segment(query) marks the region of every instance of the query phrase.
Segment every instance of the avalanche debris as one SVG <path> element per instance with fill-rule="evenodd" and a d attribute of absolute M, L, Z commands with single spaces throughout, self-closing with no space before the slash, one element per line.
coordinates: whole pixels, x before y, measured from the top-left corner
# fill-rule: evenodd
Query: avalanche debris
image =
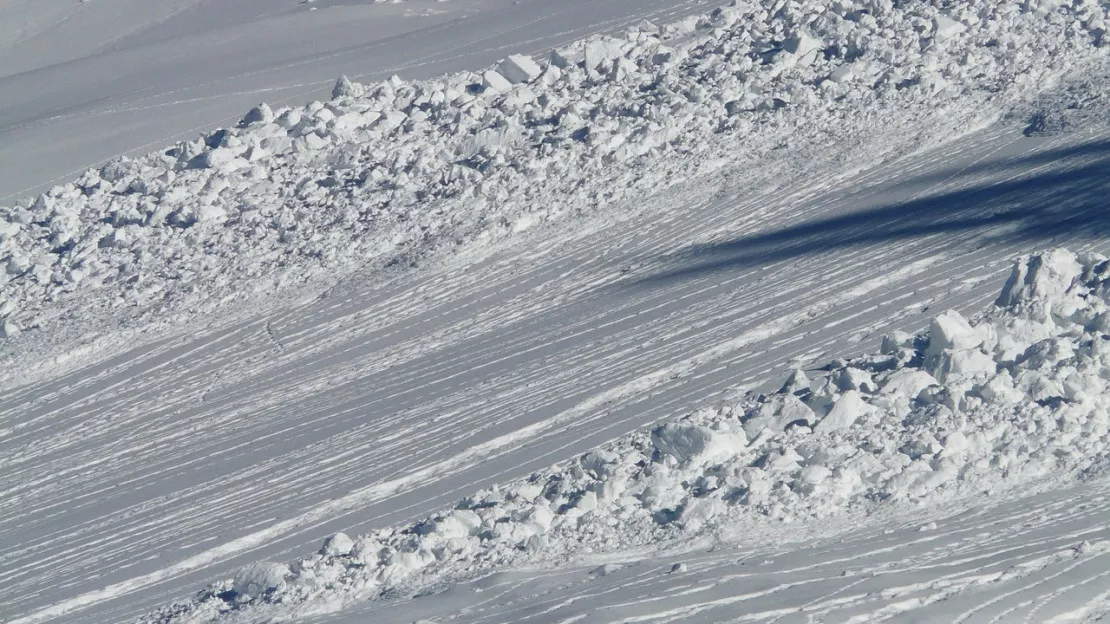
<path fill-rule="evenodd" d="M 810 381 L 796 371 L 780 391 L 698 410 L 681 419 L 626 438 L 530 477 L 482 491 L 413 526 L 384 528 L 353 541 L 341 533 L 329 539 L 319 554 L 289 564 L 257 564 L 199 594 L 192 602 L 167 608 L 147 621 L 207 621 L 233 609 L 283 607 L 346 596 L 383 597 L 398 589 L 471 575 L 500 566 L 720 533 L 747 516 L 788 520 L 826 517 L 894 502 L 937 502 L 988 489 L 1022 486 L 1047 477 L 1057 484 L 1104 468 L 1110 445 L 1110 338 L 1104 321 L 1110 314 L 1110 258 L 1056 250 L 1019 259 L 996 307 L 970 321 L 953 311 L 942 312 L 920 336 L 894 335 L 884 338 L 881 353 L 838 361 Z M 961 357 L 978 362 L 971 368 L 952 367 Z"/>
<path fill-rule="evenodd" d="M 75 337 L 107 318 L 124 324 L 170 319 L 174 310 L 202 314 L 233 302 L 352 271 L 368 263 L 372 269 L 472 242 L 480 245 L 528 227 L 603 207 L 776 149 L 783 141 L 853 132 L 862 111 L 936 111 L 942 105 L 978 99 L 1000 107 L 1098 54 L 1107 23 L 1104 3 L 1029 2 L 1022 6 L 965 0 L 946 4 L 943 12 L 931 1 L 803 1 L 765 5 L 746 1 L 664 27 L 640 23 L 619 37 L 596 37 L 554 51 L 544 63 L 516 54 L 483 73 L 463 72 L 420 83 L 395 78 L 364 86 L 340 77 L 329 101 L 274 110 L 263 104 L 249 111 L 239 124 L 140 158 L 120 158 L 34 198 L 0 208 L 0 340 L 12 343 L 72 324 Z M 955 357 L 950 367 L 978 366 Z"/>

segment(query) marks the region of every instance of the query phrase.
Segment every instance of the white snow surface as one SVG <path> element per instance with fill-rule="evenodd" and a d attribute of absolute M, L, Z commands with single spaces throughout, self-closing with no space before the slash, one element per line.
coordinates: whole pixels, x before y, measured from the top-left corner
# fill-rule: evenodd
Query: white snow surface
<path fill-rule="evenodd" d="M 413 525 L 379 529 L 332 553 L 337 535 L 318 554 L 292 562 L 290 574 L 259 593 L 242 589 L 259 573 L 255 563 L 233 580 L 216 584 L 189 602 L 169 607 L 143 621 L 211 621 L 228 615 L 237 621 L 318 614 L 354 601 L 379 599 L 512 566 L 572 559 L 577 553 L 629 552 L 654 544 L 725 542 L 756 515 L 786 522 L 827 518 L 897 504 L 938 507 L 950 499 L 1036 486 L 1048 477 L 1055 486 L 1106 472 L 1110 438 L 1110 274 L 1110 259 L 1058 249 L 1019 259 L 997 305 L 969 323 L 956 311 L 944 312 L 920 335 L 896 334 L 884 338 L 882 352 L 833 362 L 810 379 L 797 370 L 780 391 L 697 410 L 680 419 L 624 438 L 549 469 L 481 491 Z M 928 602 L 899 605 L 887 614 L 925 607 Z"/>
<path fill-rule="evenodd" d="M 1106 166 L 1104 3 L 742 3 L 667 26 L 640 23 L 618 38 L 594 37 L 543 55 L 429 81 L 335 82 L 334 99 L 301 107 L 257 106 L 234 127 L 140 158 L 119 160 L 1 212 L 0 347 L 5 365 L 0 392 L 0 530 L 0 616 L 15 621 L 121 621 L 222 577 L 194 598 L 149 614 L 147 622 L 344 617 L 358 621 L 401 598 L 407 614 L 423 610 L 413 593 L 439 591 L 505 568 L 565 579 L 585 552 L 598 552 L 588 575 L 618 595 L 638 582 L 617 561 L 703 545 L 788 541 L 784 520 L 814 536 L 859 519 L 965 501 L 982 491 L 1043 489 L 1100 474 L 1107 412 L 1101 395 L 1106 317 Z M 1051 535 L 1051 554 L 1028 547 L 1017 529 L 998 530 L 990 543 L 1018 553 L 1018 571 L 911 582 L 957 560 L 968 544 L 948 540 L 935 566 L 919 547 L 949 521 L 934 512 L 889 542 L 922 559 L 904 588 L 880 587 L 855 601 L 854 579 L 831 591 L 821 609 L 856 609 L 859 620 L 911 612 L 969 588 L 1056 571 L 1070 557 L 1104 552 L 1099 538 L 1083 527 Z M 877 355 L 836 360 L 823 371 L 806 366 L 895 327 L 917 330 L 935 304 L 977 310 L 1015 253 L 1059 241 L 1074 247 L 1023 258 L 993 311 L 970 321 L 954 310 L 935 316 L 927 335 L 889 334 Z M 678 604 L 662 618 L 775 617 L 807 605 L 775 596 L 768 612 L 742 603 L 745 587 L 725 584 L 716 600 Z M 1059 524 L 1091 522 L 1105 506 L 1099 484 L 1026 507 Z M 735 557 L 709 554 L 676 568 L 660 595 L 682 602 L 684 573 L 740 579 Z M 726 388 L 760 386 L 788 361 L 800 367 L 781 392 L 706 402 Z M 505 620 L 527 619 L 512 608 L 531 585 L 510 583 Z M 1105 611 L 1105 595 L 1083 596 L 1078 619 Z M 842 560 L 832 545 L 810 569 L 823 575 Z M 1092 511 L 1075 519 L 1060 511 L 1087 497 Z M 306 544 L 330 535 L 319 554 L 305 558 Z M 880 528 L 851 539 L 883 542 Z M 971 517 L 963 533 L 991 526 Z M 711 406 L 657 426 L 700 403 Z"/>

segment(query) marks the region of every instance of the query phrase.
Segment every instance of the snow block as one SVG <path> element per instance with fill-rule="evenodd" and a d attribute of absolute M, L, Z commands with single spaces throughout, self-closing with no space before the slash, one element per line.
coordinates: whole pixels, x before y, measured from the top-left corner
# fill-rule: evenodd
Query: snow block
<path fill-rule="evenodd" d="M 812 409 L 795 396 L 791 394 L 771 396 L 756 409 L 746 416 L 743 425 L 744 432 L 749 439 L 753 439 L 766 429 L 775 433 L 783 431 L 789 424 L 799 422 L 809 427 L 817 420 Z"/>
<path fill-rule="evenodd" d="M 795 368 L 789 375 L 778 393 L 785 394 L 793 394 L 802 391 L 808 390 L 810 386 L 810 381 L 803 370 L 799 368 Z"/>
<path fill-rule="evenodd" d="M 453 511 L 442 518 L 436 521 L 433 532 L 444 539 L 464 538 L 475 534 L 482 524 L 481 518 L 473 510 L 459 509 Z"/>
<path fill-rule="evenodd" d="M 910 368 L 904 368 L 893 373 L 884 382 L 881 389 L 881 394 L 895 396 L 903 396 L 913 400 L 925 388 L 938 384 L 937 380 L 926 371 Z"/>
<path fill-rule="evenodd" d="M 527 56 L 521 55 L 511 55 L 498 66 L 498 72 L 511 83 L 525 83 L 530 82 L 539 77 L 543 70 L 540 67 L 534 60 Z"/>
<path fill-rule="evenodd" d="M 576 65 L 583 60 L 583 54 L 580 49 L 567 47 L 553 50 L 550 56 L 550 65 L 563 70 Z"/>
<path fill-rule="evenodd" d="M 249 111 L 242 119 L 239 125 L 245 127 L 253 124 L 268 123 L 274 121 L 274 114 L 271 108 L 266 103 L 262 103 Z"/>
<path fill-rule="evenodd" d="M 651 439 L 655 448 L 661 452 L 672 456 L 681 461 L 688 460 L 705 452 L 712 442 L 713 432 L 707 427 L 695 425 L 669 423 L 654 429 L 651 433 Z"/>
<path fill-rule="evenodd" d="M 993 375 L 997 370 L 997 363 L 988 355 L 977 349 L 969 350 L 946 350 L 936 360 L 933 370 L 938 380 L 942 382 L 950 381 L 955 377 L 968 377 L 980 375 Z"/>
<path fill-rule="evenodd" d="M 21 333 L 19 326 L 11 320 L 5 320 L 0 325 L 0 338 L 6 339 L 15 337 Z"/>

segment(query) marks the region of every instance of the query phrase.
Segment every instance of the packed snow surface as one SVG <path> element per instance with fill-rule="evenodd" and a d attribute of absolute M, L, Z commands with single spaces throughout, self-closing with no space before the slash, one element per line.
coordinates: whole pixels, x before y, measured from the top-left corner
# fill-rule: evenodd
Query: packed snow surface
<path fill-rule="evenodd" d="M 135 159 L 119 159 L 41 195 L 0 209 L 1 490 L 0 617 L 20 621 L 122 621 L 213 583 L 210 589 L 146 619 L 307 617 L 360 603 L 375 605 L 509 566 L 563 563 L 587 549 L 619 556 L 732 538 L 725 524 L 782 542 L 785 519 L 801 526 L 965 497 L 983 489 L 1034 488 L 1099 473 L 1102 328 L 1109 176 L 1103 2 L 876 2 L 741 3 L 669 25 L 647 23 L 533 56 L 506 49 L 495 66 L 427 81 L 335 82 L 332 100 L 301 106 L 257 105 L 232 126 Z M 1060 242 L 1074 248 L 1026 258 L 993 312 L 970 321 L 955 311 L 936 315 L 927 337 L 893 333 L 877 355 L 808 366 L 896 327 L 915 330 L 938 306 L 977 310 L 1016 253 Z M 761 386 L 787 363 L 800 368 L 780 393 L 708 402 L 730 386 Z M 881 601 L 851 607 L 903 613 L 927 601 L 877 589 Z M 602 561 L 591 576 L 621 588 L 622 568 Z M 946 521 L 934 516 L 913 529 L 927 535 Z M 1103 552 L 1094 538 L 1070 554 Z M 740 603 L 735 586 L 716 605 Z M 317 557 L 302 554 L 330 534 Z"/>

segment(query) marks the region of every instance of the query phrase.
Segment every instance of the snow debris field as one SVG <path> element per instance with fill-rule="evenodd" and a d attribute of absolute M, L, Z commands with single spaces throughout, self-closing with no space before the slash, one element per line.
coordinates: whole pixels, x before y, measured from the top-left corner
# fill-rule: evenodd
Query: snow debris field
<path fill-rule="evenodd" d="M 237 125 L 141 158 L 120 158 L 65 185 L 0 210 L 0 340 L 29 330 L 60 332 L 56 343 L 68 348 L 79 337 L 110 322 L 123 328 L 226 309 L 229 303 L 323 282 L 357 269 L 414 263 L 437 250 L 483 244 L 537 224 L 588 212 L 729 165 L 754 161 L 788 143 L 818 136 L 835 142 L 838 130 L 886 109 L 929 111 L 949 102 L 996 102 L 1040 89 L 1100 53 L 1107 9 L 1098 2 L 947 2 L 865 2 L 743 2 L 663 27 L 644 22 L 621 38 L 597 37 L 557 50 L 541 62 L 515 54 L 484 72 L 454 74 L 423 83 L 392 79 L 365 87 L 340 78 L 331 101 L 290 108 L 255 107 Z M 34 343 L 8 344 L 5 353 L 46 352 L 51 341 L 39 331 Z"/>
<path fill-rule="evenodd" d="M 331 99 L 294 106 L 257 104 L 235 124 L 136 158 L 117 158 L 43 194 L 0 206 L 0 535 L 0 619 L 25 624 L 48 621 L 170 623 L 373 620 L 396 607 L 405 623 L 444 593 L 440 611 L 464 621 L 604 622 L 761 620 L 815 620 L 869 622 L 948 601 L 962 622 L 1009 598 L 959 592 L 971 587 L 1016 595 L 1034 586 L 997 582 L 1037 577 L 1037 609 L 1064 595 L 1060 622 L 1110 614 L 1110 593 L 1075 594 L 1110 571 L 1077 568 L 1110 553 L 1110 529 L 1097 517 L 1110 507 L 1110 238 L 1105 206 L 1110 181 L 1108 0 L 734 0 L 730 5 L 664 25 L 645 21 L 533 56 L 514 46 L 493 66 L 427 80 L 335 81 Z M 738 572 L 734 553 L 765 538 L 790 562 L 821 552 L 782 573 L 771 556 Z M 975 514 L 975 496 L 1028 521 L 1001 528 Z M 346 2 L 324 0 L 275 12 L 316 11 L 342 23 Z M 19 58 L 30 69 L 50 41 L 35 36 Z M 638 558 L 666 572 L 641 576 L 613 562 Z M 651 14 L 686 13 L 694 4 L 652 0 Z M 587 563 L 593 590 L 560 581 Z M 234 13 L 261 37 L 251 4 Z M 867 556 L 871 568 L 852 579 L 847 570 Z M 215 16 L 191 12 L 181 19 L 219 22 Z M 895 589 L 876 570 L 902 575 Z M 532 43 L 567 40 L 553 31 Z"/>
<path fill-rule="evenodd" d="M 1105 471 L 1110 438 L 1110 259 L 1058 249 L 1019 259 L 995 307 L 970 322 L 953 310 L 934 317 L 927 331 L 915 336 L 899 332 L 884 337 L 879 353 L 834 362 L 810 375 L 796 369 L 779 391 L 695 411 L 682 418 L 627 437 L 530 477 L 481 491 L 414 525 L 384 528 L 354 540 L 341 532 L 328 539 L 318 554 L 288 564 L 258 563 L 197 595 L 193 601 L 169 607 L 145 619 L 149 622 L 210 621 L 227 614 L 265 618 L 268 608 L 287 615 L 332 610 L 347 602 L 384 597 L 511 565 L 568 559 L 577 553 L 629 550 L 653 543 L 679 543 L 731 535 L 754 516 L 789 522 L 824 518 L 895 503 L 931 504 L 979 493 L 1031 488 L 1049 476 L 1055 485 Z"/>

